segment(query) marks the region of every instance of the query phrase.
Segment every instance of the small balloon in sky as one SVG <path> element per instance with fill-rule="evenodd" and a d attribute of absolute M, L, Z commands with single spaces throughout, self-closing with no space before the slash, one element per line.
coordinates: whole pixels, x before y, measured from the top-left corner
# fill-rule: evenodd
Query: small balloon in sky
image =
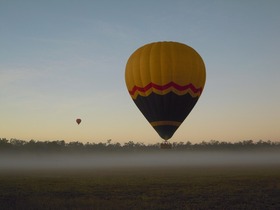
<path fill-rule="evenodd" d="M 76 123 L 79 125 L 81 123 L 81 119 L 77 118 L 79 119 L 76 119 Z"/>
<path fill-rule="evenodd" d="M 126 65 L 125 74 L 126 85 L 129 93 L 135 104 L 162 139 L 166 141 L 172 137 L 175 132 L 189 114 L 197 102 L 202 93 L 206 79 L 206 72 L 204 63 L 200 55 L 192 48 L 184 44 L 176 42 L 154 42 L 143 46 L 136 50 L 129 58 Z"/>

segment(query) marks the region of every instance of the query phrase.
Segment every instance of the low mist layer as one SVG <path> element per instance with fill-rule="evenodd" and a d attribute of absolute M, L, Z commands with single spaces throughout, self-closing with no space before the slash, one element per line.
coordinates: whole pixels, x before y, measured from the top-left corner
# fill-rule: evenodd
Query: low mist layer
<path fill-rule="evenodd" d="M 110 168 L 137 167 L 158 167 L 173 166 L 177 167 L 192 166 L 240 166 L 275 165 L 280 166 L 280 153 L 276 152 L 185 152 L 163 151 L 164 152 L 146 153 L 111 153 L 89 154 L 8 154 L 0 154 L 0 171 L 13 170 L 26 170 L 41 169 L 45 170 L 52 169 L 87 169 Z"/>

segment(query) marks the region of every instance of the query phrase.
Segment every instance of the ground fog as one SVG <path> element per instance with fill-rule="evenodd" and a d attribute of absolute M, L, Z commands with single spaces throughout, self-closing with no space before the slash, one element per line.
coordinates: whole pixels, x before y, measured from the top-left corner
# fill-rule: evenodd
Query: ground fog
<path fill-rule="evenodd" d="M 112 153 L 84 154 L 77 153 L 73 154 L 0 154 L 0 171 L 13 170 L 52 169 L 84 169 L 107 168 L 138 167 L 166 167 L 175 166 L 173 167 L 199 166 L 273 166 L 271 165 L 280 166 L 280 152 L 187 152 L 161 151 L 163 152 L 137 153 Z"/>

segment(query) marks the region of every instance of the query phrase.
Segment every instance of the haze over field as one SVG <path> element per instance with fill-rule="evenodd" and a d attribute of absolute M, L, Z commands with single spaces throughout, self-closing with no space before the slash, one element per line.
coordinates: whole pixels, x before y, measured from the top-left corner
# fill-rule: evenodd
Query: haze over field
<path fill-rule="evenodd" d="M 50 155 L 42 154 L 38 155 L 32 154 L 23 154 L 19 155 L 1 154 L 0 157 L 0 171 L 15 170 L 34 170 L 36 169 L 43 170 L 58 169 L 56 170 L 73 169 L 114 169 L 126 167 L 134 168 L 143 167 L 197 167 L 201 166 L 205 167 L 222 166 L 280 166 L 280 152 L 179 152 L 161 151 L 163 152 L 145 153 L 115 153 L 85 154 L 56 154 Z"/>

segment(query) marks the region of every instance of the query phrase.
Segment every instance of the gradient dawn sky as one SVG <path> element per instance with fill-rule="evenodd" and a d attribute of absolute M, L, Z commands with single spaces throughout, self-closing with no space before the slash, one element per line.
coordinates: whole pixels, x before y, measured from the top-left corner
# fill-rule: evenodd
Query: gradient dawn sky
<path fill-rule="evenodd" d="M 207 76 L 205 88 L 203 93 L 194 109 L 174 135 L 169 141 L 197 142 L 215 140 L 223 141 L 262 140 L 280 141 L 280 1 L 274 0 L 140 0 L 101 1 L 87 0 L 0 0 L 0 138 L 15 138 L 25 140 L 58 140 L 90 142 L 105 142 L 109 139 L 121 143 L 129 141 L 149 143 L 161 142 L 161 139 L 138 110 L 129 95 L 125 84 L 124 73 L 127 60 L 136 49 L 145 44 L 158 41 L 175 41 L 184 43 L 194 48 L 203 58 L 206 66 Z M 76 118 L 82 118 L 80 126 L 75 123 Z"/>

